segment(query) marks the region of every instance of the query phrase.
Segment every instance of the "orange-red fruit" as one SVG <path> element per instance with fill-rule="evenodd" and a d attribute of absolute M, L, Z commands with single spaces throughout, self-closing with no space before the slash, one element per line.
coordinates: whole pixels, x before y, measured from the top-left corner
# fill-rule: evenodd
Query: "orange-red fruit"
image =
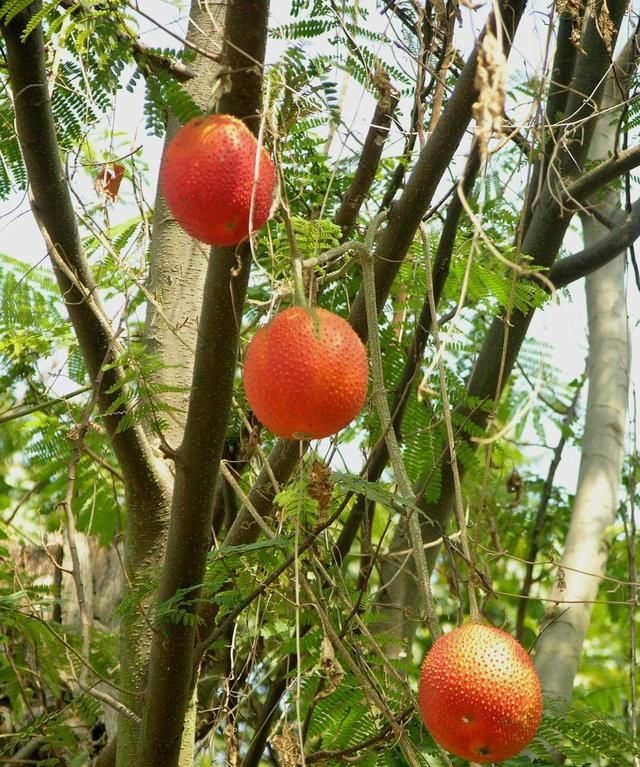
<path fill-rule="evenodd" d="M 368 385 L 368 366 L 365 348 L 356 333 L 344 319 L 322 308 L 292 307 L 277 315 L 271 323 L 257 331 L 247 349 L 244 367 L 244 384 L 248 402 L 258 419 L 274 434 L 288 439 L 319 438 L 334 434 L 349 423 L 363 407 Z"/>
<path fill-rule="evenodd" d="M 468 623 L 438 638 L 424 659 L 419 686 L 419 704 L 425 724 L 434 739 L 446 750 L 470 761 L 481 763 L 502 761 L 520 753 L 535 735 L 542 717 L 542 697 L 539 679 L 533 663 L 521 645 L 510 635 L 499 629 L 478 623 Z"/>
<path fill-rule="evenodd" d="M 251 216 L 251 230 L 255 231 L 263 226 L 269 216 L 276 184 L 276 171 L 273 163 L 264 149 L 260 150 L 257 182 L 254 187 L 257 145 L 256 139 L 243 122 L 229 115 L 213 114 L 192 119 L 179 129 L 166 148 L 160 168 L 160 184 L 171 213 L 186 232 L 205 243 L 221 246 L 233 245 L 248 236 Z"/>

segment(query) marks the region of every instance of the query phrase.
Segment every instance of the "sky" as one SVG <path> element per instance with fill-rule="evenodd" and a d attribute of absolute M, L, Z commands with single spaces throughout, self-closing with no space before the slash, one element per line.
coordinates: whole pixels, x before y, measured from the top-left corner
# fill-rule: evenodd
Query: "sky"
<path fill-rule="evenodd" d="M 551 361 L 563 376 L 574 377 L 580 375 L 584 367 L 587 348 L 583 286 L 582 281 L 572 287 L 568 294 L 536 314 L 530 332 L 533 337 L 549 339 Z M 0 204 L 0 251 L 35 264 L 44 258 L 44 245 L 31 215 L 25 195 L 20 195 Z M 152 202 L 163 140 L 145 134 L 142 110 L 142 90 L 139 84 L 132 94 L 123 89 L 118 93 L 113 124 L 118 131 L 130 136 L 130 149 L 143 145 L 144 159 L 150 168 L 146 198 Z M 541 51 L 548 32 L 546 12 L 533 12 L 524 22 L 516 41 L 510 63 L 512 69 L 529 68 L 536 49 Z M 367 130 L 374 103 L 352 80 L 347 85 L 346 111 L 345 116 L 349 130 L 361 135 Z M 182 35 L 185 27 L 185 8 L 162 0 L 140 0 L 139 6 L 162 25 Z M 465 7 L 457 41 L 463 50 L 471 45 L 488 7 L 486 3 L 475 10 Z M 178 43 L 147 19 L 132 13 L 138 20 L 141 38 L 150 45 L 175 47 Z M 578 452 L 568 450 L 559 473 L 559 481 L 570 489 L 576 485 Z M 637 340 L 640 315 L 640 301 L 633 280 L 630 280 L 628 301 L 632 339 Z M 282 0 L 271 0 L 271 26 L 286 23 L 289 3 Z M 371 8 L 378 30 L 384 32 L 391 19 L 377 14 L 373 0 L 361 0 L 361 6 Z M 268 51 L 268 62 L 276 61 L 286 43 L 273 40 Z M 115 205 L 110 212 L 112 222 L 131 216 L 131 209 Z M 343 130 L 339 130 L 332 144 L 331 156 L 339 157 Z M 580 249 L 580 238 L 577 231 L 566 240 L 571 248 Z M 640 365 L 634 357 L 632 382 L 638 380 Z M 82 192 L 90 199 L 92 193 L 88 179 Z M 548 461 L 549 451 L 540 451 L 540 457 Z M 340 86 L 343 82 L 343 73 L 335 73 Z M 383 57 L 389 53 L 381 48 L 379 56 Z M 553 445 L 557 438 L 550 433 L 550 441 Z"/>

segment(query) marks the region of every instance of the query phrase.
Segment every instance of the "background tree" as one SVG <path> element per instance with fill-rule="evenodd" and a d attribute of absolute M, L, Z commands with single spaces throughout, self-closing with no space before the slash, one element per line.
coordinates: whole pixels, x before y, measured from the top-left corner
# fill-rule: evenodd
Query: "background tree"
<path fill-rule="evenodd" d="M 468 615 L 516 630 L 527 648 L 534 646 L 545 599 L 560 601 L 565 583 L 557 552 L 583 535 L 574 526 L 582 505 L 552 480 L 567 440 L 580 447 L 575 417 L 580 386 L 551 367 L 543 339 L 526 337 L 535 312 L 565 298 L 557 292 L 625 253 L 640 231 L 632 171 L 638 165 L 635 48 L 627 88 L 611 70 L 617 44 L 634 37 L 635 11 L 622 2 L 529 9 L 516 0 L 465 10 L 453 3 L 293 1 L 282 24 L 266 0 L 193 2 L 184 40 L 168 26 L 172 48 L 150 48 L 135 27 L 155 10 L 108 2 L 8 2 L 0 5 L 3 65 L 0 105 L 0 194 L 27 193 L 50 263 L 2 256 L 2 448 L 5 545 L 1 562 L 3 757 L 13 763 L 167 765 L 268 763 L 452 764 L 420 726 L 413 691 L 421 657 L 435 635 Z M 275 157 L 280 176 L 279 204 L 269 225 L 258 236 L 232 247 L 209 249 L 188 237 L 172 219 L 158 191 L 152 214 L 145 198 L 145 148 L 119 140 L 115 96 L 124 88 L 143 90 L 147 131 L 170 139 L 181 122 L 209 110 L 241 117 Z M 266 318 L 294 301 L 300 291 L 346 318 L 369 347 L 373 384 L 368 404 L 352 425 L 331 440 L 311 443 L 273 439 L 247 408 L 239 373 L 247 341 Z M 609 572 L 596 601 L 571 708 L 545 721 L 531 751 L 546 761 L 551 747 L 576 763 L 637 761 L 634 646 L 636 460 L 632 453 L 624 476 L 627 499 L 619 524 L 610 518 Z M 549 35 L 525 67 L 519 53 L 539 13 L 547 14 Z M 548 443 L 557 425 L 563 430 L 550 466 L 532 457 L 526 443 Z M 356 97 L 371 110 L 366 129 L 350 131 Z M 541 661 L 561 626 L 548 615 L 539 645 Z M 581 251 L 568 231 L 578 211 L 590 233 Z M 605 153 L 590 139 L 606 117 L 610 142 Z M 601 302 L 607 280 L 594 274 L 589 294 Z M 609 506 L 616 509 L 618 467 L 611 466 Z M 591 380 L 586 423 L 594 423 L 596 379 Z M 567 665 L 562 692 L 569 699 L 576 669 Z M 615 438 L 622 445 L 623 385 Z M 613 270 L 621 304 L 622 260 Z"/>

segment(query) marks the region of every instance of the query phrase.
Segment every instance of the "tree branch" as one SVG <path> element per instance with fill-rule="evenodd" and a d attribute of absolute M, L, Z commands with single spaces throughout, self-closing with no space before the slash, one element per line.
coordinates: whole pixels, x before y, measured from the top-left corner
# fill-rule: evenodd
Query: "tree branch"
<path fill-rule="evenodd" d="M 201 56 L 217 63 L 221 61 L 220 54 L 211 52 L 205 48 L 194 43 L 189 37 L 184 38 L 179 35 L 170 28 L 159 24 L 156 19 L 141 9 L 137 3 L 133 3 L 128 0 L 123 1 L 133 11 L 162 29 L 166 34 L 172 37 L 183 45 Z"/>
<path fill-rule="evenodd" d="M 435 189 L 471 118 L 471 108 L 477 95 L 474 83 L 477 55 L 475 49 L 461 75 L 446 109 L 424 149 L 400 199 L 391 212 L 387 227 L 382 231 L 376 253 L 376 295 L 378 310 L 382 306 L 425 212 L 428 208 Z M 261 472 L 248 496 L 253 506 L 262 514 L 270 513 L 275 492 L 272 479 L 286 483 L 297 463 L 300 453 L 304 448 L 301 443 L 278 440 L 269 458 L 268 465 Z M 254 540 L 260 529 L 246 508 L 242 508 L 225 539 L 225 545 L 236 545 Z M 505 38 L 507 49 L 524 10 L 523 0 L 506 0 L 502 5 L 503 21 L 507 28 Z M 364 297 L 360 290 L 348 319 L 356 331 L 365 340 L 367 335 Z M 486 25 L 491 28 L 496 25 L 493 13 Z"/>
<path fill-rule="evenodd" d="M 402 496 L 406 499 L 415 500 L 411 483 L 405 467 L 391 419 L 384 383 L 382 358 L 378 330 L 378 313 L 376 304 L 373 261 L 370 252 L 362 252 L 361 257 L 369 334 L 369 347 L 372 372 L 372 396 L 379 418 L 390 461 L 393 468 L 395 480 Z M 442 634 L 437 620 L 435 603 L 430 584 L 430 576 L 425 557 L 420 521 L 415 510 L 408 510 L 405 517 L 413 552 L 413 559 L 417 577 L 418 589 L 428 627 L 433 641 Z"/>
<path fill-rule="evenodd" d="M 380 96 L 376 105 L 372 121 L 364 143 L 357 167 L 352 181 L 342 200 L 341 204 L 334 217 L 334 223 L 342 228 L 342 242 L 348 240 L 357 220 L 361 207 L 374 179 L 390 129 L 393 115 L 399 99 L 399 94 L 392 85 L 387 74 L 380 68 L 375 77 Z"/>
<path fill-rule="evenodd" d="M 352 746 L 341 749 L 334 750 L 324 749 L 313 752 L 307 756 L 305 760 L 307 764 L 312 764 L 317 762 L 334 761 L 338 761 L 342 760 L 346 757 L 354 757 L 360 752 L 376 744 L 395 737 L 394 730 L 391 724 L 388 723 L 382 727 L 378 733 Z M 396 719 L 396 723 L 400 725 L 404 724 L 411 716 L 415 710 L 413 705 L 406 708 L 397 715 Z"/>
<path fill-rule="evenodd" d="M 16 405 L 0 413 L 0 425 L 36 412 L 46 411 L 58 404 L 66 402 L 80 395 L 92 390 L 93 386 L 86 386 L 59 397 L 55 397 L 38 403 Z"/>
<path fill-rule="evenodd" d="M 390 209 L 387 226 L 381 231 L 375 252 L 376 307 L 381 311 L 390 289 L 417 231 L 423 217 L 430 205 L 434 193 L 464 134 L 471 119 L 472 109 L 478 94 L 475 84 L 478 48 L 484 36 L 484 32 L 461 73 L 446 108 L 422 151 L 399 199 Z M 505 56 L 509 52 L 511 43 L 524 9 L 525 0 L 504 0 L 498 4 L 501 15 L 500 23 L 504 25 L 503 38 Z M 367 337 L 364 295 L 362 288 L 356 297 L 348 320 L 363 340 Z M 492 11 L 484 30 L 496 28 L 496 17 Z"/>
<path fill-rule="evenodd" d="M 577 65 L 567 109 L 574 117 L 580 113 L 582 129 L 580 142 L 576 137 L 570 139 L 556 160 L 559 172 L 566 167 L 570 168 L 569 179 L 577 176 L 584 165 L 590 139 L 594 129 L 598 106 L 602 98 L 605 76 L 610 66 L 609 54 L 601 38 L 596 19 L 590 18 L 583 44 L 589 55 L 580 58 Z M 501 316 L 494 320 L 484 342 L 469 382 L 468 391 L 470 396 L 495 400 L 499 395 L 511 371 L 534 311 L 524 314 L 516 310 L 512 314 L 507 324 Z M 557 256 L 572 214 L 563 209 L 561 198 L 545 184 L 521 244 L 521 251 L 531 257 L 533 265 L 550 267 Z M 609 8 L 613 24 L 618 28 L 626 3 L 622 0 L 617 0 Z M 586 98 L 579 94 L 590 94 Z"/>
<path fill-rule="evenodd" d="M 463 70 L 445 110 L 423 150 L 400 198 L 390 213 L 388 224 L 381 233 L 375 255 L 376 304 L 380 311 L 424 214 L 429 207 L 433 193 L 471 119 L 471 108 L 477 97 L 474 81 L 477 62 L 477 46 Z M 272 478 L 285 483 L 297 463 L 304 444 L 278 440 L 266 466 L 261 472 L 249 495 L 249 499 L 260 514 L 270 514 L 275 493 Z M 248 509 L 242 508 L 225 539 L 225 545 L 237 545 L 255 540 L 260 530 Z M 524 0 L 505 0 L 500 6 L 503 15 L 501 21 L 506 27 L 504 37 L 506 54 L 524 9 Z M 367 336 L 364 295 L 361 289 L 352 308 L 349 319 L 356 332 L 365 340 Z M 496 18 L 492 13 L 485 28 L 495 29 Z M 209 624 L 215 618 L 210 615 L 205 622 Z"/>
<path fill-rule="evenodd" d="M 196 73 L 182 62 L 175 58 L 166 54 L 160 53 L 144 43 L 129 29 L 116 29 L 116 34 L 118 38 L 129 43 L 138 64 L 143 68 L 155 71 L 162 70 L 167 72 L 180 82 L 187 82 L 196 76 Z M 74 0 L 61 0 L 60 5 L 66 8 L 71 12 L 86 12 L 85 5 Z M 98 11 L 99 7 L 91 6 Z"/>
<path fill-rule="evenodd" d="M 241 763 L 241 767 L 258 767 L 262 761 L 262 755 L 268 739 L 274 719 L 280 710 L 280 701 L 287 688 L 287 684 L 290 673 L 296 667 L 297 659 L 295 655 L 286 655 L 278 665 L 275 671 L 273 680 L 270 685 L 256 721 L 254 734 Z"/>
<path fill-rule="evenodd" d="M 409 352 L 399 381 L 396 388 L 391 409 L 393 426 L 399 439 L 401 425 L 417 371 L 422 360 L 431 329 L 432 322 L 430 300 L 426 295 L 423 304 Z M 445 219 L 433 265 L 432 277 L 435 302 L 437 307 L 440 300 L 449 272 L 452 254 L 463 208 L 461 203 L 460 196 L 456 194 L 452 198 L 447 208 Z M 344 557 L 350 548 L 365 511 L 366 501 L 365 496 L 359 496 L 354 505 L 337 540 L 336 547 L 340 557 Z M 375 482 L 380 478 L 388 459 L 387 447 L 384 440 L 380 440 L 373 450 L 363 474 L 368 481 Z M 480 155 L 475 144 L 466 163 L 461 180 L 463 192 L 468 195 L 473 187 L 480 165 Z"/>
<path fill-rule="evenodd" d="M 568 100 L 567 111 L 580 119 L 581 142 L 573 132 L 555 160 L 558 172 L 565 172 L 565 181 L 576 176 L 584 165 L 591 135 L 595 127 L 595 118 L 603 93 L 603 83 L 610 66 L 610 57 L 598 30 L 597 21 L 591 17 L 582 43 L 590 55 L 579 58 L 571 85 L 571 95 Z M 515 309 L 493 320 L 486 335 L 467 386 L 467 398 L 477 402 L 497 402 L 508 380 L 535 310 L 524 313 Z M 541 189 L 537 205 L 533 208 L 520 250 L 531 257 L 534 265 L 550 267 L 556 257 L 572 216 L 562 206 L 560 196 L 546 184 Z M 399 576 L 398 569 L 404 562 L 397 554 L 407 548 L 407 534 L 402 525 L 397 526 L 387 563 L 383 561 L 382 588 L 389 611 L 384 630 L 396 636 L 401 632 L 406 638 L 413 634 L 415 620 L 408 619 L 408 607 L 416 604 L 416 590 L 408 566 Z M 452 512 L 455 495 L 453 478 L 449 460 L 440 460 L 441 492 L 437 503 L 422 501 L 421 508 L 424 514 L 423 535 L 425 542 L 431 542 L 442 536 Z M 618 30 L 626 5 L 625 0 L 617 0 L 609 5 L 612 23 Z M 465 409 L 469 417 L 478 426 L 485 428 L 490 415 L 484 408 Z M 438 549 L 434 546 L 428 550 L 428 561 L 433 565 Z M 469 439 L 468 435 L 462 434 L 460 439 Z M 566 131 L 573 131 L 573 122 Z"/>
<path fill-rule="evenodd" d="M 394 427 L 398 430 L 404 413 L 404 408 L 417 367 L 424 351 L 431 324 L 431 310 L 430 301 L 426 298 L 403 376 L 406 386 L 398 386 L 393 409 Z M 447 276 L 462 208 L 460 198 L 456 194 L 449 206 L 433 269 L 433 279 L 435 288 L 436 300 L 440 298 Z M 339 537 L 333 554 L 341 561 L 352 544 L 365 509 L 365 499 L 360 495 Z M 362 473 L 370 481 L 377 481 L 389 459 L 385 441 L 381 441 L 374 450 L 368 465 Z M 262 754 L 268 733 L 269 723 L 265 721 L 254 735 L 242 767 L 254 767 Z M 469 157 L 463 176 L 463 188 L 468 194 L 472 187 L 479 168 L 479 154 L 475 146 Z M 264 711 L 272 712 L 276 698 L 282 695 L 287 682 L 276 674 L 268 693 Z M 227 620 L 234 620 L 237 614 L 235 609 L 202 643 L 201 652 L 221 633 Z M 211 625 L 215 615 L 211 613 L 207 616 L 206 625 Z M 331 523 L 342 511 L 342 507 L 326 522 Z M 276 575 L 289 565 L 288 560 L 276 571 Z M 289 659 L 288 666 L 294 667 L 296 659 Z M 306 542 L 297 551 L 298 556 L 306 547 Z M 237 528 L 246 530 L 246 522 Z M 245 603 L 238 608 L 244 609 Z"/>
<path fill-rule="evenodd" d="M 590 274 L 613 260 L 634 243 L 640 236 L 640 200 L 635 201 L 630 212 L 625 218 L 624 222 L 602 237 L 598 242 L 556 262 L 548 273 L 549 280 L 558 288 L 565 287 L 573 282 Z"/>
<path fill-rule="evenodd" d="M 569 85 L 573 74 L 577 51 L 572 35 L 577 22 L 574 16 L 569 13 L 561 13 L 558 27 L 557 44 L 552 66 L 549 89 L 543 120 L 542 146 L 533 168 L 533 172 L 525 194 L 525 203 L 519 229 L 522 234 L 530 222 L 532 210 L 539 196 L 542 183 L 547 173 L 549 164 L 561 127 L 557 124 L 566 112 L 566 104 L 570 90 Z"/>
<path fill-rule="evenodd" d="M 575 181 L 567 187 L 564 200 L 567 205 L 577 202 L 583 202 L 608 183 L 640 165 L 640 145 L 619 152 L 602 162 L 594 168 L 583 174 Z"/>

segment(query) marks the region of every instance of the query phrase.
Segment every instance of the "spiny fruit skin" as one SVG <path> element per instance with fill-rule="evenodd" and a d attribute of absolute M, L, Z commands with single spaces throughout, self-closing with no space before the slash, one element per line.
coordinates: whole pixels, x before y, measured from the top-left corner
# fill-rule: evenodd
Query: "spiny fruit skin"
<path fill-rule="evenodd" d="M 160 184 L 171 213 L 186 232 L 201 241 L 212 245 L 225 246 L 236 244 L 249 235 L 250 214 L 253 194 L 252 230 L 262 228 L 269 216 L 276 184 L 276 168 L 265 150 L 261 148 L 258 176 L 254 191 L 254 182 L 257 145 L 256 139 L 243 122 L 229 115 L 214 114 L 194 118 L 180 128 L 167 146 L 161 163 Z"/>
<path fill-rule="evenodd" d="M 481 763 L 502 761 L 520 753 L 535 735 L 542 717 L 542 695 L 539 679 L 533 663 L 521 645 L 510 635 L 499 629 L 478 623 L 468 623 L 440 637 L 434 644 L 424 659 L 419 685 L 419 703 L 423 719 L 432 736 L 444 749 L 473 762 Z"/>
<path fill-rule="evenodd" d="M 368 383 L 368 366 L 365 348 L 356 333 L 344 319 L 322 308 L 309 309 L 296 306 L 279 313 L 271 323 L 257 331 L 248 347 L 244 365 L 244 384 L 248 402 L 258 419 L 275 435 L 289 439 L 320 438 L 334 434 L 349 423 L 359 412 L 365 401 Z"/>

